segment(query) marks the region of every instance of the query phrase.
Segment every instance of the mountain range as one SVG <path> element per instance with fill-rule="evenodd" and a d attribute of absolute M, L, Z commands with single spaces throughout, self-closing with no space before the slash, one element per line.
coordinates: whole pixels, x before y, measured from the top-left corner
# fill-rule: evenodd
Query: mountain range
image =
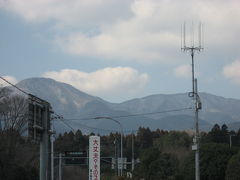
<path fill-rule="evenodd" d="M 167 130 L 190 130 L 195 128 L 193 109 L 188 109 L 194 106 L 192 99 L 188 97 L 188 93 L 170 94 L 158 94 L 130 100 L 120 103 L 112 103 L 104 100 L 99 97 L 93 96 L 78 90 L 69 84 L 58 82 L 54 80 L 45 78 L 30 78 L 19 82 L 16 86 L 49 102 L 50 102 L 54 112 L 59 115 L 63 116 L 65 124 L 58 120 L 54 121 L 54 126 L 58 132 L 62 132 L 70 130 L 69 127 L 73 129 L 80 129 L 84 132 L 107 133 L 110 131 L 119 131 L 119 125 L 115 122 L 108 119 L 93 119 L 97 117 L 111 117 L 120 122 L 123 128 L 126 133 L 136 130 L 140 127 L 148 127 L 153 130 L 158 129 L 156 128 Z M 202 109 L 199 114 L 200 124 L 200 129 L 206 131 L 210 130 L 214 124 L 226 124 L 230 127 L 236 130 L 240 127 L 240 100 L 236 99 L 220 97 L 207 93 L 199 93 L 202 103 Z"/>

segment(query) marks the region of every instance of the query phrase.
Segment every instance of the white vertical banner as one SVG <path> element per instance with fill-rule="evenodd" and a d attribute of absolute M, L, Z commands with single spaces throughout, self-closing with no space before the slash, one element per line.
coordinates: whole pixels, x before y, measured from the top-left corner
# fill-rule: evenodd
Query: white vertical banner
<path fill-rule="evenodd" d="M 90 136 L 89 139 L 89 180 L 100 180 L 100 137 L 98 136 Z"/>

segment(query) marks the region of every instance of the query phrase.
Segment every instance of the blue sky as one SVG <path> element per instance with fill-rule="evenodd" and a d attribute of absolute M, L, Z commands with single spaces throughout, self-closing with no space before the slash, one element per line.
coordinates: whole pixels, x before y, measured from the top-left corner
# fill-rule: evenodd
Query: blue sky
<path fill-rule="evenodd" d="M 199 84 L 199 90 L 226 97 L 240 98 L 240 47 L 239 34 L 240 30 L 239 13 L 240 2 L 236 0 L 225 1 L 221 0 L 214 0 L 210 2 L 206 0 L 123 0 L 25 0 L 0 0 L 0 54 L 1 64 L 0 69 L 1 75 L 15 83 L 24 79 L 32 77 L 47 77 L 71 84 L 80 90 L 112 102 L 119 102 L 133 98 L 160 93 L 166 94 L 187 92 L 191 91 L 190 54 L 181 52 L 181 26 L 185 20 L 188 28 L 193 21 L 196 28 L 200 20 L 204 25 L 204 52 L 196 54 L 196 68 Z"/>

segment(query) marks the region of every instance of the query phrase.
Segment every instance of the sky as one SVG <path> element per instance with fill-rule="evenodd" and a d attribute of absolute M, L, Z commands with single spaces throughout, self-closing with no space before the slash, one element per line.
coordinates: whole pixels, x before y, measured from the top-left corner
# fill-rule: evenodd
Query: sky
<path fill-rule="evenodd" d="M 182 25 L 186 23 L 186 46 L 192 46 L 190 39 L 194 39 L 194 46 L 198 47 L 198 24 L 203 23 L 203 31 L 204 51 L 195 53 L 195 68 L 199 91 L 206 92 L 224 97 L 240 99 L 240 21 L 239 0 L 144 0 L 18 0 L 0 0 L 0 75 L 4 77 L 13 83 L 32 77 L 44 77 L 67 83 L 86 93 L 100 97 L 111 102 L 120 102 L 153 94 L 166 94 L 191 92 L 191 57 L 189 53 L 181 51 L 182 33 Z M 0 81 L 1 86 L 6 85 Z"/>

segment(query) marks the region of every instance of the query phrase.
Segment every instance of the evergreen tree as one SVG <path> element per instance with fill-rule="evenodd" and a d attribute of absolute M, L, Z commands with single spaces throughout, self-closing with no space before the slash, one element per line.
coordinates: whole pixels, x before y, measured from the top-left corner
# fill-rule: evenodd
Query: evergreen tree
<path fill-rule="evenodd" d="M 230 150 L 229 145 L 223 144 L 210 143 L 212 144 L 205 144 L 200 147 L 200 169 L 201 179 L 208 180 L 220 180 L 224 179 L 226 170 L 227 168 L 227 164 L 230 158 L 236 153 L 237 153 L 237 149 L 233 148 L 232 147 Z"/>
<path fill-rule="evenodd" d="M 231 157 L 231 158 L 228 163 L 227 167 L 225 180 L 239 180 L 240 178 L 240 153 L 239 153 L 235 155 Z"/>

